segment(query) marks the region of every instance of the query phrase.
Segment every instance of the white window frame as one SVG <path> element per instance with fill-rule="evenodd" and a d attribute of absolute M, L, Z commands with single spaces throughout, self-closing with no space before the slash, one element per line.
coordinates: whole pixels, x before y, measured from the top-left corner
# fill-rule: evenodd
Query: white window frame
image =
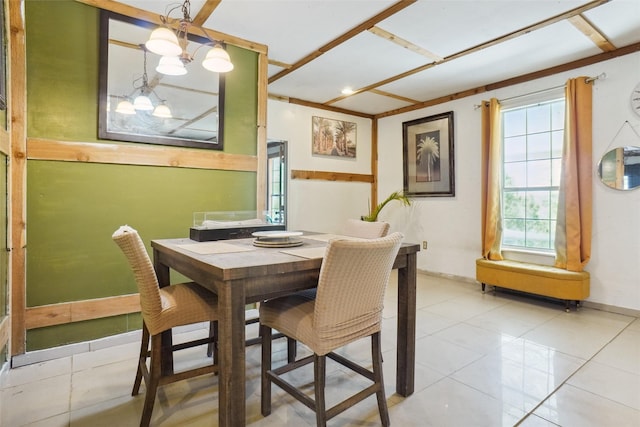
<path fill-rule="evenodd" d="M 549 209 L 557 210 L 557 196 L 559 188 L 559 165 L 562 160 L 562 133 L 560 136 L 559 157 L 557 157 L 557 139 L 555 146 L 556 155 L 553 154 L 553 149 L 551 149 L 548 157 L 532 159 L 527 157 L 518 161 L 530 167 L 536 160 L 548 160 L 552 163 L 556 162 L 556 171 L 557 175 L 549 186 L 530 186 L 526 184 L 521 186 L 515 186 L 510 189 L 505 189 L 506 169 L 508 164 L 514 164 L 518 162 L 511 162 L 505 155 L 505 119 L 504 114 L 516 110 L 562 101 L 562 110 L 564 115 L 564 92 L 562 88 L 555 89 L 536 93 L 530 95 L 501 101 L 502 147 L 503 157 L 502 166 L 503 170 L 501 186 L 502 208 L 502 222 L 503 226 L 502 243 L 503 250 L 510 251 L 535 253 L 549 255 L 555 255 L 554 241 L 555 237 L 556 211 L 549 211 L 547 216 L 541 219 L 549 222 L 549 247 L 527 246 L 527 234 L 525 226 L 524 245 L 515 245 L 508 239 L 507 218 L 505 214 L 507 193 L 522 192 L 534 193 L 539 192 L 555 192 L 556 196 L 555 203 L 550 203 Z M 525 212 L 522 218 L 525 221 L 541 220 L 534 215 L 530 216 L 527 211 L 529 204 L 525 201 L 524 206 Z M 525 141 L 536 133 L 527 129 L 523 135 Z M 549 132 L 557 132 L 558 128 L 549 130 Z M 562 131 L 564 131 L 564 120 L 562 120 Z M 552 174 L 553 167 L 550 171 Z"/>

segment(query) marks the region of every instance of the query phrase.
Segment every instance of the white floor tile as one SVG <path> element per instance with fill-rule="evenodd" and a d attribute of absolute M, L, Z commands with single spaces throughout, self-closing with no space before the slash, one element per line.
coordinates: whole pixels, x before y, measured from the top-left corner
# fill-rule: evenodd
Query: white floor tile
<path fill-rule="evenodd" d="M 43 379 L 64 374 L 71 374 L 72 370 L 72 360 L 70 356 L 62 358 L 20 367 L 8 370 L 2 377 L 0 381 L 0 387 L 5 388 L 29 383 Z"/>
<path fill-rule="evenodd" d="M 462 368 L 479 359 L 483 356 L 482 352 L 470 350 L 437 337 L 431 336 L 427 336 L 416 341 L 416 363 L 436 371 L 444 375 L 449 375 Z"/>
<path fill-rule="evenodd" d="M 640 411 L 640 375 L 632 373 L 593 361 L 591 361 L 579 370 L 567 383 L 571 385 L 594 394 L 630 407 Z"/>
<path fill-rule="evenodd" d="M 544 419 L 563 426 L 598 427 L 608 426 L 625 427 L 637 427 L 640 423 L 640 411 L 572 386 L 567 384 L 543 403 L 534 413 Z"/>
<path fill-rule="evenodd" d="M 71 397 L 70 402 L 71 410 L 75 411 L 84 407 L 90 406 L 121 397 L 130 395 L 135 375 L 136 370 L 135 360 L 126 360 L 106 365 L 98 366 L 94 368 L 85 369 L 73 373 L 71 380 Z"/>
<path fill-rule="evenodd" d="M 488 330 L 463 322 L 465 323 L 458 323 L 450 327 L 433 334 L 434 336 L 468 349 L 475 352 L 486 354 L 506 343 L 517 339 L 511 335 Z"/>
<path fill-rule="evenodd" d="M 607 317 L 603 317 L 602 324 L 595 321 L 595 310 L 582 309 L 578 312 L 565 313 L 548 321 L 523 335 L 525 339 L 550 347 L 562 352 L 586 359 L 590 359 L 603 347 L 625 328 L 629 324 L 619 321 L 608 321 Z"/>
<path fill-rule="evenodd" d="M 391 421 L 392 425 L 403 426 L 422 426 L 451 427 L 464 426 L 468 427 L 479 426 L 513 426 L 524 416 L 524 412 L 515 408 L 511 407 L 500 400 L 451 379 L 445 378 L 430 387 L 396 404 L 390 408 Z"/>
<path fill-rule="evenodd" d="M 4 426 L 19 427 L 69 412 L 70 380 L 71 374 L 65 374 L 11 387 L 0 390 L 0 397 L 3 402 L 3 410 L 0 416 L 0 425 Z"/>
<path fill-rule="evenodd" d="M 594 356 L 593 360 L 603 364 L 623 370 L 636 375 L 640 375 L 640 330 L 636 330 L 628 328 L 622 332 L 597 354 Z"/>

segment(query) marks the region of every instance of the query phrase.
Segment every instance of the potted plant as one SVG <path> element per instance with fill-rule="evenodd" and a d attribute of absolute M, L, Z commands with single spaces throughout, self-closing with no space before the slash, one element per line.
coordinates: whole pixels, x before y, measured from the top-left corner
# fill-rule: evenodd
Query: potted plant
<path fill-rule="evenodd" d="M 367 215 L 361 217 L 361 220 L 371 222 L 377 221 L 378 216 L 383 207 L 390 202 L 395 200 L 399 201 L 406 206 L 410 206 L 411 202 L 409 198 L 402 192 L 395 191 L 388 196 L 384 201 L 380 203 Z"/>

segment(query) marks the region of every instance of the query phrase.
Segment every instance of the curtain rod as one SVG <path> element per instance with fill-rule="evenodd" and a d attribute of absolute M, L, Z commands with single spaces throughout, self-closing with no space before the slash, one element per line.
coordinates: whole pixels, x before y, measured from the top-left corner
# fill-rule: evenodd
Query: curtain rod
<path fill-rule="evenodd" d="M 555 90 L 561 88 L 565 87 L 565 84 L 557 86 L 548 88 L 523 94 L 501 99 L 497 100 L 500 102 L 503 102 L 528 96 L 542 93 Z M 604 72 L 596 76 L 586 78 L 586 83 L 591 83 L 597 80 L 606 78 L 606 74 Z M 479 109 L 482 105 L 474 105 L 474 109 Z"/>

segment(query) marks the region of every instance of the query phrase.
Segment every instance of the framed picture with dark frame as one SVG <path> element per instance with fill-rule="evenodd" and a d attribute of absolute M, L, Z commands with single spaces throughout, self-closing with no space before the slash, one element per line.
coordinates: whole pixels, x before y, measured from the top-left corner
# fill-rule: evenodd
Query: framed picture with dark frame
<path fill-rule="evenodd" d="M 453 111 L 405 122 L 403 122 L 403 177 L 404 193 L 410 197 L 433 197 L 446 196 L 453 197 L 455 193 Z"/>
<path fill-rule="evenodd" d="M 155 71 L 161 57 L 148 51 L 144 45 L 155 25 L 145 21 L 103 10 L 100 19 L 99 96 L 98 137 L 102 139 L 216 150 L 223 150 L 224 134 L 225 73 L 212 73 L 199 64 L 193 63 L 188 68 L 188 77 L 166 75 Z M 189 35 L 189 48 L 193 55 L 200 47 L 207 46 L 209 40 L 200 36 Z M 146 95 L 152 104 L 150 109 L 134 109 L 135 99 L 140 95 Z M 156 114 L 155 109 L 163 105 L 169 113 Z M 204 56 L 205 51 L 201 50 L 199 56 Z"/>

